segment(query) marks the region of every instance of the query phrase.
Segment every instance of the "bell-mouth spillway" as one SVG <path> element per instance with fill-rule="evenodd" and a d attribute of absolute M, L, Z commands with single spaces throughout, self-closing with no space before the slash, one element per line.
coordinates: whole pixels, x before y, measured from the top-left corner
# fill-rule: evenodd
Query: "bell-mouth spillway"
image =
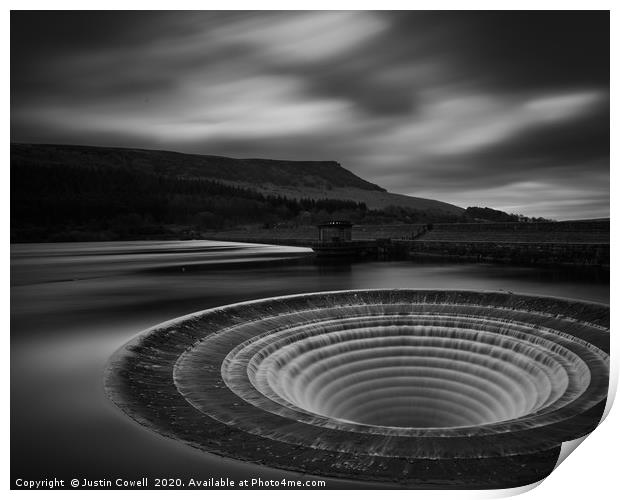
<path fill-rule="evenodd" d="M 152 328 L 116 352 L 106 372 L 106 390 L 111 399 L 130 416 L 147 427 L 208 452 L 275 467 L 320 475 L 371 481 L 392 481 L 415 487 L 504 487 L 524 485 L 543 478 L 554 468 L 561 443 L 587 434 L 596 427 L 604 411 L 609 377 L 609 307 L 600 304 L 500 292 L 398 289 L 325 292 L 263 299 L 202 311 Z"/>

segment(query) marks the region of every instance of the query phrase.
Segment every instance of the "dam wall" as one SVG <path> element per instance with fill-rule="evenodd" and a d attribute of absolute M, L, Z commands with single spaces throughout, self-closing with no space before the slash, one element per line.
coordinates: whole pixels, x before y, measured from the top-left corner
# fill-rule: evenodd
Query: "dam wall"
<path fill-rule="evenodd" d="M 318 230 L 315 225 L 286 227 L 242 229 L 203 233 L 203 237 L 214 240 L 248 242 L 271 244 L 281 244 L 276 242 L 287 242 L 282 244 L 297 246 L 310 246 L 318 240 Z M 353 225 L 351 238 L 355 240 L 396 239 L 413 239 L 426 229 L 426 224 L 376 224 L 371 225 Z"/>
<path fill-rule="evenodd" d="M 525 265 L 559 265 L 608 267 L 610 263 L 610 222 L 606 220 L 588 221 L 546 222 L 542 223 L 477 223 L 356 225 L 352 228 L 352 241 L 339 243 L 334 251 L 328 252 L 317 243 L 318 231 L 314 226 L 264 228 L 248 230 L 243 229 L 204 234 L 205 239 L 314 248 L 319 255 L 347 257 L 372 257 L 382 259 L 432 258 L 437 259 L 476 262 L 495 262 Z"/>
<path fill-rule="evenodd" d="M 610 221 L 579 221 L 532 223 L 473 223 L 433 224 L 430 229 L 418 239 L 437 241 L 479 241 L 533 243 L 550 243 L 554 242 L 563 243 L 609 243 L 610 227 Z"/>
<path fill-rule="evenodd" d="M 530 265 L 560 265 L 599 266 L 608 267 L 610 263 L 610 245 L 603 243 L 552 243 L 457 241 L 429 241 L 419 240 L 407 242 L 406 247 L 409 256 L 415 258 L 425 257 L 474 262 L 497 262 Z"/>
<path fill-rule="evenodd" d="M 499 262 L 530 265 L 556 265 L 609 266 L 610 260 L 609 247 L 610 225 L 609 221 L 570 221 L 564 222 L 529 223 L 487 223 L 433 224 L 431 229 L 406 245 L 410 256 L 415 257 L 426 257 L 483 262 Z"/>

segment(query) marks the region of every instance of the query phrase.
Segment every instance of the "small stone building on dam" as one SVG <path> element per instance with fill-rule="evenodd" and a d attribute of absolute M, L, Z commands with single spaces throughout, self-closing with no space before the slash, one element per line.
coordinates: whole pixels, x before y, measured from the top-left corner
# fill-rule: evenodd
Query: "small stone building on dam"
<path fill-rule="evenodd" d="M 352 241 L 352 223 L 345 221 L 330 221 L 318 225 L 319 233 L 319 242 L 332 243 Z"/>

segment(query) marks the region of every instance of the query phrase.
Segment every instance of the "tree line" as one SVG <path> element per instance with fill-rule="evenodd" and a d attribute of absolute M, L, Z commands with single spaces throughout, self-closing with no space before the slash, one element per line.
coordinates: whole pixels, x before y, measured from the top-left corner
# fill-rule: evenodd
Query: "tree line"
<path fill-rule="evenodd" d="M 403 207 L 387 207 L 381 210 L 370 210 L 364 202 L 336 199 L 295 199 L 280 195 L 267 195 L 254 190 L 197 177 L 173 176 L 134 169 L 90 166 L 51 166 L 33 162 L 11 165 L 11 241 L 52 241 L 103 240 L 167 237 L 199 237 L 201 231 L 225 230 L 243 225 L 254 224 L 263 227 L 314 224 L 329 219 L 345 219 L 357 224 L 453 222 L 470 221 L 478 212 L 462 216 L 415 210 Z"/>

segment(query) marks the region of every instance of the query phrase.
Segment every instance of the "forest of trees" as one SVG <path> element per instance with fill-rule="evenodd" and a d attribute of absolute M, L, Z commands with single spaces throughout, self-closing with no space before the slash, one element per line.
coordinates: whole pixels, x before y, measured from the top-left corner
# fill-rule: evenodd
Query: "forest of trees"
<path fill-rule="evenodd" d="M 537 218 L 526 217 L 522 215 L 512 214 L 486 207 L 483 208 L 479 207 L 468 207 L 464 213 L 464 217 L 474 222 L 549 222 L 549 220 L 541 217 Z"/>
<path fill-rule="evenodd" d="M 141 170 L 111 167 L 50 166 L 34 162 L 11 166 L 11 242 L 112 240 L 146 238 L 198 238 L 202 232 L 231 229 L 243 225 L 255 225 L 264 228 L 285 225 L 303 225 L 314 224 L 330 219 L 349 220 L 356 224 L 376 224 L 491 221 L 508 222 L 524 220 L 518 216 L 487 208 L 470 207 L 461 215 L 445 214 L 392 206 L 379 210 L 371 210 L 362 202 L 334 199 L 295 199 L 273 195 L 265 195 L 260 192 L 205 179 L 150 173 Z"/>
<path fill-rule="evenodd" d="M 327 199 L 293 199 L 282 196 L 265 195 L 259 192 L 199 178 L 176 177 L 120 168 L 103 167 L 47 166 L 38 164 L 20 165 L 11 168 L 11 240 L 15 242 L 48 241 L 107 240 L 156 237 L 198 237 L 200 231 L 229 229 L 243 224 L 260 224 L 263 228 L 284 223 L 316 223 L 329 218 L 347 219 L 357 223 L 452 221 L 454 216 L 435 216 L 399 207 L 389 207 L 383 210 L 369 210 L 364 203 L 347 200 Z"/>

